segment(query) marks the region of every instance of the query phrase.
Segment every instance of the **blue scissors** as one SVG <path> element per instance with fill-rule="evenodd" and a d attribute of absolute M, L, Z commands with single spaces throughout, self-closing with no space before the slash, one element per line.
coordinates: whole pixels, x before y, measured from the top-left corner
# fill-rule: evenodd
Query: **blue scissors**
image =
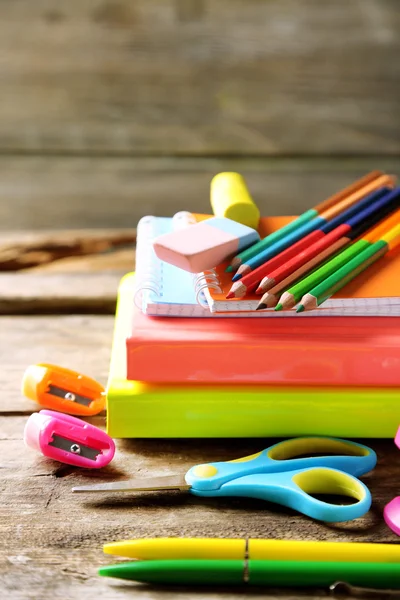
<path fill-rule="evenodd" d="M 186 490 L 197 496 L 210 497 L 234 496 L 255 498 L 277 503 L 286 506 L 317 520 L 328 522 L 339 522 L 351 520 L 361 516 L 368 511 L 371 505 L 371 496 L 369 490 L 357 477 L 370 471 L 375 467 L 377 460 L 376 453 L 370 448 L 361 444 L 336 438 L 320 437 L 302 437 L 281 442 L 253 455 L 227 462 L 217 462 L 197 465 L 191 468 L 187 474 L 75 487 L 72 492 L 119 492 L 159 490 Z M 329 503 L 329 495 L 347 496 L 353 500 L 352 504 L 341 505 Z M 327 495 L 327 501 L 316 498 L 315 495 Z"/>

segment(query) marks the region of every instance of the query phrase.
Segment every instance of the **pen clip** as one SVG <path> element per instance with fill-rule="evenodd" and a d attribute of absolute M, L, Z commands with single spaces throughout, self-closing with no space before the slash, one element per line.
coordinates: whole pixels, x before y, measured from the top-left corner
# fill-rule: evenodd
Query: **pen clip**
<path fill-rule="evenodd" d="M 338 581 L 329 586 L 330 594 L 334 596 L 347 596 L 363 598 L 378 598 L 381 600 L 388 598 L 400 598 L 400 590 L 366 588 L 352 585 L 342 581 Z"/>

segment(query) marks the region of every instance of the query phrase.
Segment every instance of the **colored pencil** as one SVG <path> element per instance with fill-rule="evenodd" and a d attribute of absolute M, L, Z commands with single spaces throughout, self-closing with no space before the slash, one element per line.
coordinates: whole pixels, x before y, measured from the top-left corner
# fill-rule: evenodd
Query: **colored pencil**
<path fill-rule="evenodd" d="M 374 227 L 366 232 L 363 237 L 345 249 L 332 259 L 327 261 L 320 267 L 287 289 L 279 299 L 276 304 L 281 304 L 284 311 L 293 308 L 302 298 L 306 293 L 334 273 L 360 252 L 372 244 L 377 241 L 393 227 L 400 222 L 400 209 L 397 209 L 394 213 L 387 216 L 384 220 Z M 260 300 L 265 303 L 264 297 Z"/>
<path fill-rule="evenodd" d="M 266 291 L 271 288 L 282 280 L 280 269 L 284 270 L 293 258 L 298 257 L 303 250 L 307 250 L 319 239 L 323 239 L 324 236 L 332 231 L 337 227 L 363 211 L 376 201 L 386 195 L 391 191 L 389 187 L 385 187 L 378 190 L 367 196 L 339 215 L 312 233 L 303 238 L 301 247 L 297 245 L 297 251 L 294 257 L 288 258 L 283 262 L 278 260 L 278 265 L 271 266 L 272 260 L 264 265 L 265 269 L 268 274 L 263 278 L 258 288 L 261 292 Z M 277 279 L 275 280 L 272 272 L 277 273 Z M 288 274 L 293 271 L 290 267 Z M 370 218 L 374 219 L 373 214 Z"/>
<path fill-rule="evenodd" d="M 230 266 L 225 270 L 228 272 L 236 271 L 242 263 L 253 257 L 257 254 L 282 238 L 316 217 L 321 213 L 356 191 L 364 187 L 369 183 L 385 174 L 381 171 L 373 171 L 359 179 L 340 191 L 331 196 L 324 201 L 316 205 L 311 209 L 304 212 L 296 219 L 287 225 L 265 237 L 264 239 L 234 257 Z"/>
<path fill-rule="evenodd" d="M 383 175 L 356 191 L 322 213 L 311 221 L 304 224 L 291 233 L 285 236 L 280 240 L 260 252 L 255 256 L 251 258 L 241 265 L 231 281 L 237 281 L 243 276 L 266 262 L 288 248 L 290 254 L 290 247 L 295 243 L 325 224 L 338 215 L 369 194 L 380 188 L 385 186 L 394 187 L 396 180 L 395 176 Z"/>
<path fill-rule="evenodd" d="M 399 189 L 382 195 L 379 190 L 362 201 L 363 205 L 368 200 L 366 208 L 347 220 L 347 223 L 343 223 L 330 231 L 330 225 L 326 234 L 323 229 L 316 231 L 311 239 L 306 238 L 307 242 L 304 244 L 298 244 L 293 258 L 286 260 L 281 268 L 281 256 L 276 257 L 276 261 L 269 261 L 248 274 L 241 280 L 233 284 L 227 295 L 227 299 L 234 297 L 238 298 L 244 296 L 250 291 L 255 290 L 262 279 L 266 277 L 275 279 L 276 283 L 278 283 L 275 267 L 275 262 L 278 262 L 279 274 L 285 272 L 281 280 L 342 237 L 361 224 L 364 219 L 368 219 L 374 213 L 380 211 L 385 214 L 386 207 L 398 201 Z M 371 198 L 376 200 L 374 202 L 370 203 Z"/>
<path fill-rule="evenodd" d="M 378 241 L 369 246 L 363 250 L 356 256 L 314 288 L 303 297 L 296 311 L 301 312 L 315 309 L 322 304 L 371 265 L 383 256 L 390 250 L 398 246 L 400 242 L 400 224 L 397 224 L 386 234 Z"/>
<path fill-rule="evenodd" d="M 315 266 L 319 266 L 324 260 L 329 258 L 348 244 L 348 239 L 344 237 L 338 240 L 328 248 L 302 266 L 282 281 L 264 293 L 256 309 L 257 310 L 261 310 L 275 307 L 280 302 L 282 302 L 281 294 L 290 287 L 290 285 L 299 279 L 304 274 L 309 272 Z M 313 272 L 317 270 L 316 268 Z"/>
<path fill-rule="evenodd" d="M 266 275 L 267 284 L 271 287 L 286 277 L 300 266 L 315 256 L 322 250 L 326 248 L 333 242 L 343 236 L 349 237 L 348 234 L 355 229 L 361 227 L 372 216 L 377 215 L 378 219 L 386 215 L 386 209 L 397 208 L 400 202 L 400 188 L 397 189 L 386 195 L 356 215 L 346 220 L 345 222 L 331 230 L 321 239 L 316 242 L 283 265 Z"/>

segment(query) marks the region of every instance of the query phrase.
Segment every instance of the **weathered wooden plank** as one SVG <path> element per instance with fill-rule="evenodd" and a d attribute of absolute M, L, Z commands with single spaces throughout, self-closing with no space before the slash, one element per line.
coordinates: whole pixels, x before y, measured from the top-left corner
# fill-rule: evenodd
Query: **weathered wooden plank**
<path fill-rule="evenodd" d="M 23 270 L 38 266 L 42 267 L 55 261 L 59 261 L 64 258 L 109 254 L 119 249 L 129 247 L 132 254 L 136 238 L 136 230 L 132 229 L 129 233 L 122 233 L 117 230 L 109 230 L 101 236 L 89 232 L 82 231 L 78 234 L 74 232 L 64 232 L 60 235 L 54 232 L 51 236 L 50 232 L 37 237 L 35 241 L 27 241 L 23 239 L 15 239 L 15 233 L 13 242 L 4 240 L 11 235 L 2 236 L 0 240 L 0 272 Z M 21 238 L 27 237 L 21 234 Z"/>
<path fill-rule="evenodd" d="M 0 2 L 0 54 L 2 58 L 0 109 L 0 147 L 3 151 L 142 154 L 301 154 L 398 153 L 400 148 L 399 93 L 399 13 L 397 0 L 370 0 L 366 2 L 337 1 L 329 4 L 315 0 L 269 0 L 232 0 L 207 1 L 145 0 L 133 3 L 128 0 L 72 0 L 55 5 L 51 0 Z"/>
<path fill-rule="evenodd" d="M 133 268 L 132 262 L 131 269 L 124 270 L 120 269 L 114 269 L 110 272 L 92 273 L 88 270 L 82 269 L 81 273 L 63 273 L 62 268 L 59 272 L 39 273 L 28 273 L 0 274 L 0 314 L 10 315 L 37 314 L 114 314 L 115 310 L 118 285 L 121 278 L 125 273 Z M 54 270 L 58 264 L 54 263 Z"/>
<path fill-rule="evenodd" d="M 27 270 L 23 270 L 24 273 L 57 274 L 63 273 L 67 275 L 78 273 L 112 273 L 118 275 L 126 273 L 134 268 L 135 260 L 135 249 L 131 248 L 99 254 L 94 254 L 83 256 L 67 257 L 56 261 L 33 267 Z M 0 289 L 1 287 L 1 275 L 0 277 Z M 60 279 L 60 282 L 65 282 Z"/>
<path fill-rule="evenodd" d="M 209 193 L 211 178 L 220 171 L 238 171 L 244 175 L 252 193 L 263 214 L 296 214 L 315 204 L 368 171 L 377 168 L 400 174 L 400 159 L 376 158 L 334 160 L 328 159 L 288 159 L 272 160 L 248 158 L 238 159 L 194 159 L 189 158 L 131 159 L 125 158 L 105 159 L 44 157 L 38 158 L 2 156 L 0 160 L 0 231 L 19 230 L 105 228 L 135 227 L 140 217 L 149 214 L 169 216 L 180 210 L 210 212 Z"/>
<path fill-rule="evenodd" d="M 22 396 L 20 389 L 23 373 L 28 365 L 43 362 L 58 364 L 84 373 L 96 379 L 104 385 L 107 378 L 113 326 L 114 320 L 112 316 L 106 317 L 78 316 L 28 317 L 0 317 L 1 342 L 0 347 L 0 363 L 2 367 L 0 371 L 0 413 L 18 413 L 29 414 L 38 409 L 38 405 Z"/>

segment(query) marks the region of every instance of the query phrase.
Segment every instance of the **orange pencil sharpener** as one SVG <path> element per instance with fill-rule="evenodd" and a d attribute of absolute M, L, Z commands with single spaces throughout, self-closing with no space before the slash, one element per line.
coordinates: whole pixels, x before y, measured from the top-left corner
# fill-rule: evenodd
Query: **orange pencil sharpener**
<path fill-rule="evenodd" d="M 57 411 L 78 416 L 91 416 L 100 413 L 105 407 L 106 398 L 104 387 L 94 380 L 77 372 L 59 366 L 48 364 L 30 365 L 25 372 L 22 383 L 22 393 L 27 397 L 37 402 L 44 407 Z"/>

